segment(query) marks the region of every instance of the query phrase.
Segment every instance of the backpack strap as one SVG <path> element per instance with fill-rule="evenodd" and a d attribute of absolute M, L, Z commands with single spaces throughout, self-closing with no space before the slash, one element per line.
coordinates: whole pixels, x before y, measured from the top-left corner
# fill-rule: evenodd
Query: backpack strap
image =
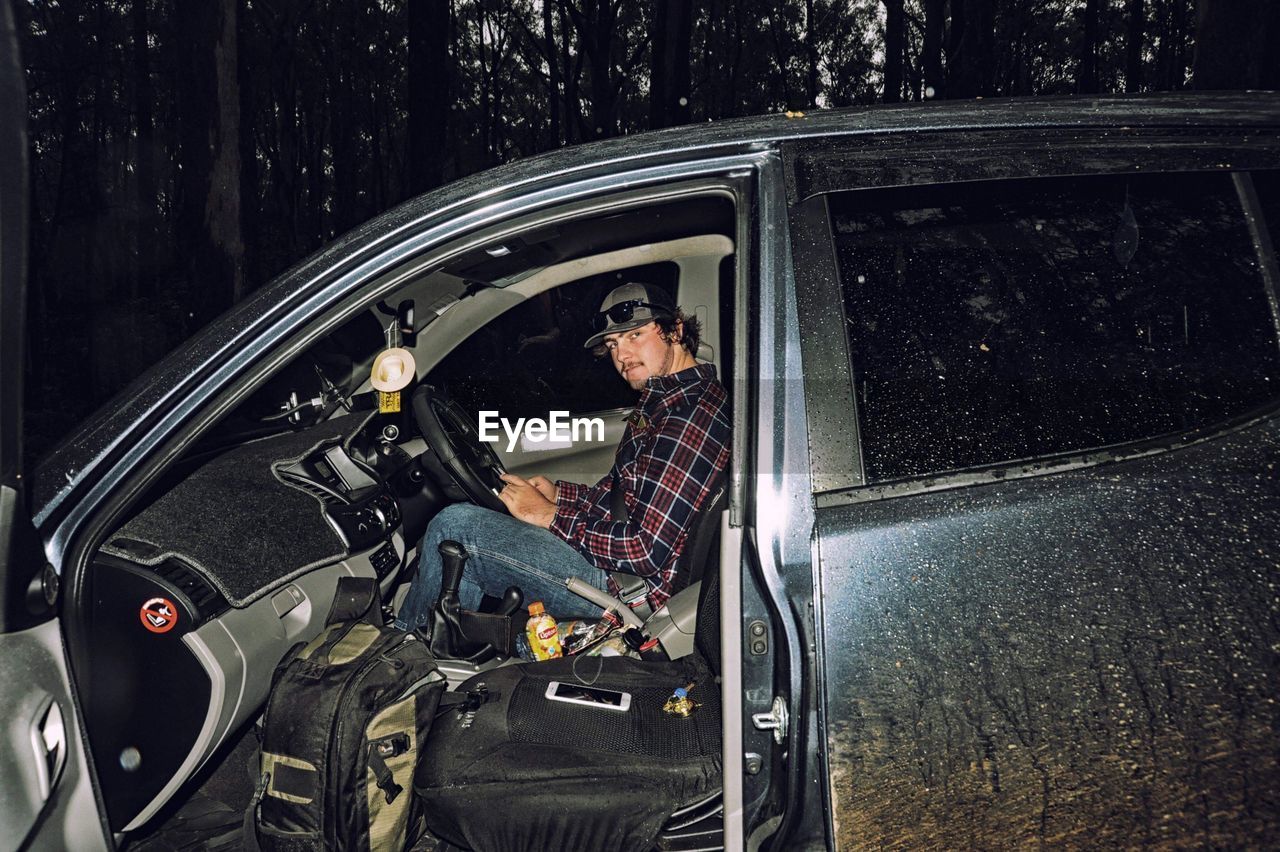
<path fill-rule="evenodd" d="M 378 627 L 384 626 L 382 611 L 380 587 L 376 578 L 368 577 L 343 576 L 338 581 L 332 605 L 325 622 L 326 627 L 345 621 L 362 621 Z"/>
<path fill-rule="evenodd" d="M 444 692 L 440 697 L 436 712 L 436 719 L 450 710 L 455 709 L 461 714 L 478 710 L 480 706 L 501 697 L 501 691 L 491 691 L 485 685 L 481 684 L 466 693 L 452 691 Z"/>

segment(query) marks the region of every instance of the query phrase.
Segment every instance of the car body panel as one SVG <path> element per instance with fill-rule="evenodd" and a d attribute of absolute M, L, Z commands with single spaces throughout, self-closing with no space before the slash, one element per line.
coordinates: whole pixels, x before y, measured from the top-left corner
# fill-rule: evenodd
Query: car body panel
<path fill-rule="evenodd" d="M 772 806 L 785 814 L 783 822 L 773 824 L 797 849 L 821 846 L 826 835 L 826 764 L 820 696 L 816 688 L 821 657 L 813 553 L 814 522 L 809 461 L 811 450 L 805 411 L 807 383 L 801 349 L 801 325 L 792 271 L 795 247 L 787 236 L 786 184 L 782 158 L 774 156 L 760 184 L 759 208 L 761 235 L 754 245 L 761 254 L 762 277 L 750 308 L 754 315 L 744 345 L 752 350 L 756 370 L 740 372 L 750 387 L 744 392 L 754 405 L 748 430 L 754 433 L 753 457 L 746 461 L 752 474 L 744 484 L 746 538 L 742 550 L 758 585 L 744 588 L 743 627 L 749 636 L 753 622 L 769 625 L 769 653 L 744 655 L 744 717 L 770 712 L 773 698 L 785 698 L 789 721 L 781 747 L 784 758 L 769 775 L 786 775 L 786 799 Z M 743 750 L 766 757 L 777 750 L 770 733 L 753 725 L 743 731 Z M 763 812 L 769 793 L 762 778 L 747 782 L 747 799 L 756 798 Z"/>
<path fill-rule="evenodd" d="M 1280 505 L 1275 478 L 1280 456 L 1280 421 L 1271 420 L 1160 455 L 1038 477 L 819 510 L 828 715 L 836 837 L 841 848 L 901 843 L 917 846 L 1131 845 L 1241 847 L 1263 845 L 1280 831 L 1279 708 L 1275 693 Z"/>

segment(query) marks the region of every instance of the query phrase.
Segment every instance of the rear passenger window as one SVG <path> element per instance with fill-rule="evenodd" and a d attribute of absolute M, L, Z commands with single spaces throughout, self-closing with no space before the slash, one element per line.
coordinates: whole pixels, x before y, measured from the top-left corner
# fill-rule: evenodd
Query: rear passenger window
<path fill-rule="evenodd" d="M 1262 210 L 1245 204 L 1255 188 L 1251 176 L 1215 173 L 1027 180 L 847 192 L 829 196 L 833 235 L 846 315 L 867 481 L 877 482 L 1095 448 L 1202 427 L 1246 412 L 1274 399 L 1280 387 L 1280 358 L 1274 302 L 1275 259 L 1259 249 L 1266 241 Z M 1268 174 L 1256 184 L 1264 197 L 1275 181 Z"/>

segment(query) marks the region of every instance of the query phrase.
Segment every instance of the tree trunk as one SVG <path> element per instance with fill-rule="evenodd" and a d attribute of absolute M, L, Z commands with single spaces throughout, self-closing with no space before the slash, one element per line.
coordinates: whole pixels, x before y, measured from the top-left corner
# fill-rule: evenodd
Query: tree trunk
<path fill-rule="evenodd" d="M 485 33 L 487 18 L 487 11 L 482 3 L 476 3 L 475 8 L 476 16 L 475 21 L 477 32 L 481 34 L 477 41 L 478 62 L 481 82 L 480 89 L 481 115 L 481 138 L 485 166 L 497 163 L 495 144 L 495 118 L 492 98 L 494 83 Z"/>
<path fill-rule="evenodd" d="M 928 99 L 945 97 L 945 84 L 942 61 L 942 49 L 944 30 L 944 10 L 945 0 L 924 0 L 924 9 L 925 19 L 922 52 L 922 63 L 925 88 L 924 97 Z"/>
<path fill-rule="evenodd" d="M 331 48 L 330 103 L 341 120 L 330 122 L 331 162 L 334 189 L 333 228 L 335 233 L 343 233 L 365 218 L 361 210 L 359 195 L 359 171 L 362 159 L 359 155 L 357 132 L 361 124 L 356 95 L 356 32 L 358 25 L 356 13 L 361 3 L 335 4 L 330 41 Z"/>
<path fill-rule="evenodd" d="M 578 104 L 578 88 L 580 64 L 571 64 L 571 42 L 573 30 L 570 25 L 566 4 L 569 0 L 555 0 L 561 35 L 560 47 L 561 57 L 561 66 L 564 77 L 564 111 L 563 115 L 565 138 L 566 143 L 572 144 L 582 140 L 581 117 Z"/>
<path fill-rule="evenodd" d="M 689 119 L 689 102 L 691 83 L 690 60 L 690 47 L 692 28 L 692 6 L 685 0 L 654 0 L 653 9 L 651 45 L 650 128 L 657 128 L 687 123 Z"/>
<path fill-rule="evenodd" d="M 303 179 L 304 148 L 303 144 L 303 127 L 300 123 L 298 88 L 296 80 L 296 62 L 289 60 L 286 64 L 275 95 L 278 106 L 275 111 L 279 173 L 274 182 L 284 220 L 287 225 L 287 253 L 289 257 L 298 257 L 308 243 L 302 219 L 305 189 Z M 278 33 L 278 38 L 273 44 L 280 54 L 292 57 L 296 54 L 296 30 L 290 29 L 287 20 Z M 278 261 L 273 266 L 273 272 L 283 265 Z"/>
<path fill-rule="evenodd" d="M 727 46 L 732 57 L 729 67 L 729 76 L 722 116 L 732 116 L 737 114 L 739 103 L 739 83 L 741 76 L 744 48 L 745 50 L 740 4 L 730 0 L 729 5 L 732 26 L 727 39 Z"/>
<path fill-rule="evenodd" d="M 1077 92 L 1083 94 L 1098 93 L 1098 78 L 1097 69 L 1099 0 L 1086 0 L 1083 10 L 1082 35 L 1078 59 L 1076 87 Z"/>
<path fill-rule="evenodd" d="M 408 94 L 407 98 L 408 124 L 408 183 L 410 195 L 416 195 L 444 183 L 444 164 L 450 106 L 449 15 L 449 0 L 408 0 Z"/>
<path fill-rule="evenodd" d="M 976 69 L 980 96 L 995 94 L 994 82 L 996 61 L 995 56 L 995 0 L 971 0 L 970 4 L 972 12 L 969 17 L 969 22 L 974 29 L 974 42 L 977 46 Z"/>
<path fill-rule="evenodd" d="M 692 94 L 691 47 L 693 22 L 692 3 L 676 1 L 671 13 L 674 20 L 674 27 L 669 34 L 668 43 L 671 54 L 671 69 L 669 79 L 674 89 L 670 111 L 674 124 L 685 124 L 690 121 Z"/>
<path fill-rule="evenodd" d="M 587 0 L 584 4 L 584 11 L 579 12 L 569 5 L 569 12 L 573 16 L 579 33 L 580 43 L 586 54 L 590 76 L 591 106 L 591 134 L 593 138 L 602 138 L 617 135 L 617 125 L 615 87 L 612 73 L 613 61 L 613 51 L 617 10 L 612 0 Z"/>
<path fill-rule="evenodd" d="M 1174 0 L 1172 7 L 1172 21 L 1171 28 L 1175 36 L 1172 69 L 1171 67 L 1170 89 L 1184 89 L 1187 85 L 1187 72 L 1190 60 L 1188 56 L 1188 35 L 1193 25 L 1189 18 L 1189 5 L 1196 0 Z"/>
<path fill-rule="evenodd" d="M 237 13 L 238 32 L 242 35 L 238 38 L 239 118 L 239 141 L 240 183 L 239 198 L 241 229 L 244 241 L 244 278 L 247 287 L 252 288 L 261 283 L 265 275 L 260 267 L 258 241 L 260 210 L 258 186 L 259 179 L 255 128 L 256 116 L 256 72 L 246 47 L 249 40 L 243 36 L 251 31 L 249 24 L 248 0 L 238 0 Z"/>
<path fill-rule="evenodd" d="M 585 54 L 589 80 L 591 112 L 586 138 L 601 138 L 617 135 L 616 89 L 613 77 L 613 52 L 617 10 L 612 0 L 584 0 L 581 10 L 566 0 L 560 3 L 560 9 L 567 11 L 577 31 L 581 55 Z"/>
<path fill-rule="evenodd" d="M 885 47 L 885 60 L 883 78 L 883 102 L 888 103 L 896 103 L 902 100 L 905 29 L 905 15 L 902 0 L 883 0 L 886 11 Z"/>
<path fill-rule="evenodd" d="M 1125 91 L 1129 93 L 1142 91 L 1143 65 L 1142 55 L 1145 27 L 1145 0 L 1126 0 L 1126 44 Z"/>
<path fill-rule="evenodd" d="M 548 65 L 548 99 L 550 134 L 553 147 L 561 145 L 564 141 L 561 124 L 561 113 L 563 106 L 561 91 L 561 81 L 560 60 L 557 50 L 551 4 L 551 0 L 543 0 L 541 7 L 541 15 L 543 31 L 544 51 Z"/>
<path fill-rule="evenodd" d="M 1193 87 L 1202 90 L 1256 88 L 1270 88 L 1277 84 L 1277 54 L 1280 50 L 1280 17 L 1275 0 L 1200 0 L 1197 4 L 1197 20 L 1193 68 Z"/>
<path fill-rule="evenodd" d="M 1153 89 L 1164 90 L 1168 88 L 1167 82 L 1170 51 L 1169 34 L 1169 0 L 1154 0 L 1154 16 L 1156 41 L 1155 62 L 1155 77 Z"/>
<path fill-rule="evenodd" d="M 136 141 L 136 192 L 135 197 L 137 232 L 136 268 L 131 276 L 131 288 L 130 297 L 149 296 L 155 292 L 154 277 L 157 273 L 155 248 L 158 238 L 156 227 L 158 190 L 156 179 L 153 111 L 152 113 L 153 91 L 151 83 L 148 39 L 149 27 L 146 0 L 133 0 L 131 11 Z"/>
<path fill-rule="evenodd" d="M 240 227 L 239 99 L 237 75 L 236 0 L 193 4 L 184 25 L 176 29 L 185 60 L 180 65 L 182 161 L 182 193 L 179 232 L 181 255 L 187 262 L 195 324 L 202 325 L 239 299 L 243 292 L 243 243 Z"/>
<path fill-rule="evenodd" d="M 1186 75 L 1187 5 L 1194 0 L 1156 0 L 1156 15 L 1159 21 L 1159 44 L 1157 50 L 1157 90 L 1181 90 L 1186 84 Z"/>
<path fill-rule="evenodd" d="M 946 48 L 946 63 L 947 97 L 951 98 L 970 97 L 971 93 L 963 90 L 962 86 L 966 82 L 963 78 L 963 56 L 965 52 L 965 31 L 966 15 L 965 0 L 949 0 L 950 14 Z"/>
<path fill-rule="evenodd" d="M 668 111 L 670 96 L 670 85 L 668 81 L 669 63 L 667 39 L 670 4 L 665 0 L 653 0 L 651 12 L 651 40 L 649 126 L 651 130 L 671 126 Z"/>
<path fill-rule="evenodd" d="M 806 92 L 809 107 L 816 106 L 819 90 L 819 52 L 818 37 L 815 19 L 817 15 L 814 0 L 805 0 L 805 34 L 804 41 L 807 67 L 806 82 Z"/>
<path fill-rule="evenodd" d="M 947 89 L 949 98 L 969 98 L 989 94 L 991 90 L 994 44 L 992 0 L 951 0 L 952 17 L 951 24 L 951 48 L 948 54 Z"/>

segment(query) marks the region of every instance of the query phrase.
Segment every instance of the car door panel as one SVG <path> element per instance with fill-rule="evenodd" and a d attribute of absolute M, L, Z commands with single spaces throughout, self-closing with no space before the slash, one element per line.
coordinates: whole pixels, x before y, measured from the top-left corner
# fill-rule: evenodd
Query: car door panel
<path fill-rule="evenodd" d="M 1280 517 L 1271 473 L 1280 459 L 1280 424 L 1273 420 L 1227 436 L 1152 457 L 980 487 L 823 508 L 819 512 L 822 594 L 829 603 L 824 612 L 832 799 L 838 846 L 848 848 L 907 842 L 913 846 L 1019 846 L 1040 843 L 1237 847 L 1263 844 L 1280 829 L 1275 803 L 1280 784 L 1274 733 L 1280 719 L 1273 693 L 1277 621 L 1274 565 L 1261 571 L 1255 554 L 1276 552 Z"/>
<path fill-rule="evenodd" d="M 67 685 L 69 681 L 58 622 L 53 619 L 26 630 L 0 635 L 0 718 L 4 719 L 4 739 L 0 752 L 0 825 L 8 842 L 35 850 L 95 850 L 108 848 L 97 808 L 82 741 L 78 707 L 73 703 Z"/>
<path fill-rule="evenodd" d="M 176 696 L 156 696 L 163 712 L 176 717 L 189 705 L 192 715 L 189 737 L 183 741 L 166 772 L 124 772 L 118 759 L 131 731 L 133 738 L 144 737 L 136 709 L 129 713 L 128 725 L 101 725 L 107 730 L 96 744 L 112 827 L 127 832 L 141 827 L 165 805 L 235 731 L 261 709 L 269 693 L 276 664 L 294 644 L 310 640 L 323 629 L 338 580 L 343 576 L 377 576 L 368 555 L 362 554 L 331 565 L 319 567 L 293 579 L 286 587 L 243 608 L 232 608 L 181 637 L 181 658 L 190 666 L 196 687 Z M 161 745 L 171 750 L 177 727 L 176 720 L 165 727 Z M 176 674 L 177 666 L 163 667 L 167 678 Z M 396 537 L 397 548 L 402 550 L 404 544 Z"/>
<path fill-rule="evenodd" d="M 60 627 L 55 614 L 58 576 L 48 565 L 29 516 L 26 500 L 29 480 L 24 476 L 22 429 L 23 374 L 26 363 L 24 340 L 28 198 L 27 185 L 26 94 L 12 7 L 0 3 L 0 140 L 0 399 L 0 595 L 0 720 L 0 845 L 53 850 L 106 848 L 81 732 L 79 710 L 73 699 Z"/>

